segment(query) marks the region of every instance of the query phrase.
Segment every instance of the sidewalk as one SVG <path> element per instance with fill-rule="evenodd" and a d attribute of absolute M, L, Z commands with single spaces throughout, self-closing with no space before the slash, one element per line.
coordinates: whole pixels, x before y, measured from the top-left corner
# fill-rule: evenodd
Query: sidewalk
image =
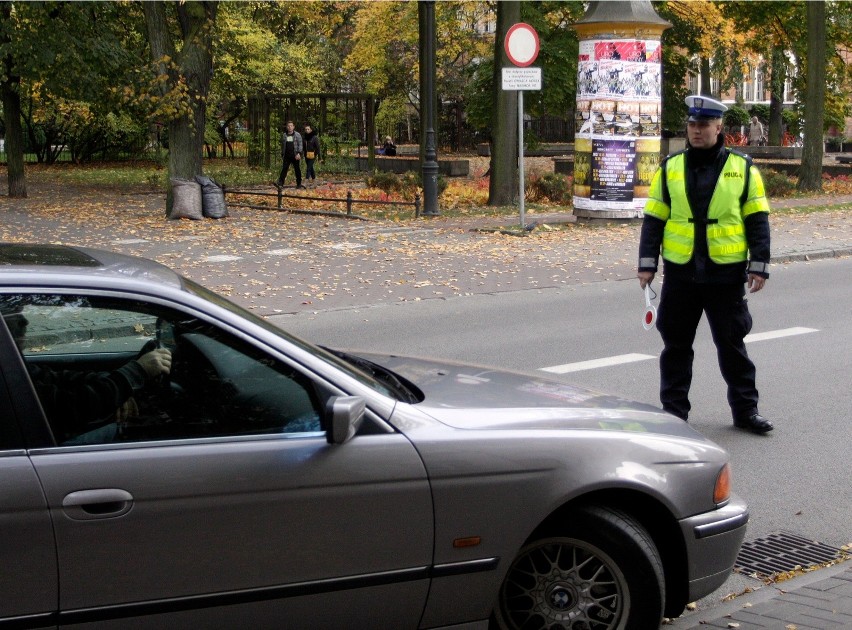
<path fill-rule="evenodd" d="M 29 199 L 19 200 L 0 196 L 0 240 L 19 242 L 52 242 L 106 249 L 153 259 L 255 311 L 260 317 L 337 309 L 365 308 L 381 304 L 432 299 L 444 300 L 469 295 L 565 288 L 595 282 L 634 281 L 641 221 L 576 220 L 571 211 L 525 215 L 527 224 L 539 224 L 527 237 L 501 235 L 499 228 L 519 223 L 519 216 L 425 217 L 407 221 L 360 221 L 285 212 L 232 209 L 230 218 L 217 221 L 164 221 L 162 195 L 118 194 L 102 188 L 61 191 L 45 186 L 33 187 Z M 773 264 L 852 255 L 852 211 L 836 206 L 852 204 L 852 195 L 827 195 L 816 198 L 772 201 L 775 211 L 792 205 L 814 207 L 817 211 L 796 213 L 779 212 L 771 214 Z M 559 224 L 565 229 L 546 229 Z"/>
<path fill-rule="evenodd" d="M 852 563 L 846 562 L 800 576 L 788 581 L 761 587 L 754 591 L 709 609 L 687 613 L 672 622 L 663 625 L 661 629 L 690 630 L 701 630 L 705 628 L 735 628 L 743 630 L 823 630 L 831 628 L 842 629 L 852 628 Z"/>
<path fill-rule="evenodd" d="M 828 222 L 809 235 L 801 227 L 813 225 L 820 220 L 809 216 L 776 214 L 774 211 L 797 208 L 807 208 L 823 206 L 827 208 L 852 205 L 852 195 L 826 195 L 822 197 L 781 199 L 771 201 L 772 210 L 770 224 L 772 231 L 772 263 L 784 263 L 852 255 L 852 211 L 847 213 L 847 217 L 835 223 Z M 492 231 L 501 227 L 495 218 L 481 217 L 476 219 L 448 219 L 442 224 L 440 219 L 433 219 L 435 226 L 464 228 L 473 230 Z M 572 213 L 527 214 L 525 220 L 526 226 L 559 225 L 577 223 L 578 219 Z M 626 222 L 638 226 L 642 221 L 634 220 Z M 506 225 L 505 218 L 502 226 Z"/>

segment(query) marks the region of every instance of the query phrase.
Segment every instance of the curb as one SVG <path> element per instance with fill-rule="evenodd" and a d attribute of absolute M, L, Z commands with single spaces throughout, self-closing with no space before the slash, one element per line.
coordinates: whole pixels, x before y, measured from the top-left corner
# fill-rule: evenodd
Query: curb
<path fill-rule="evenodd" d="M 792 251 L 788 253 L 783 253 L 776 256 L 771 256 L 770 263 L 779 263 L 809 261 L 819 259 L 834 258 L 852 255 L 852 245 L 846 247 L 816 250 Z"/>

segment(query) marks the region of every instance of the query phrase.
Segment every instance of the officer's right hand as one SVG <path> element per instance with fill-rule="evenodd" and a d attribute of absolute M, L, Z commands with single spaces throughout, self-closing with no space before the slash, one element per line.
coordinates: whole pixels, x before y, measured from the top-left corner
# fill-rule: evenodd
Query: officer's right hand
<path fill-rule="evenodd" d="M 640 284 L 640 288 L 644 289 L 646 286 L 652 282 L 655 276 L 655 272 L 645 271 L 638 271 L 637 275 Z"/>
<path fill-rule="evenodd" d="M 172 360 L 171 353 L 167 348 L 158 348 L 139 357 L 136 360 L 143 368 L 148 378 L 152 378 L 160 374 L 169 374 L 171 367 Z"/>

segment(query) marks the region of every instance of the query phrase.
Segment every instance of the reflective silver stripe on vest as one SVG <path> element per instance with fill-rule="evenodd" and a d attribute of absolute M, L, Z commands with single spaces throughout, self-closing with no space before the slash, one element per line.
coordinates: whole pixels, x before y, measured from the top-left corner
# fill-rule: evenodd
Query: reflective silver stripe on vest
<path fill-rule="evenodd" d="M 638 267 L 643 268 L 648 267 L 657 268 L 657 258 L 640 258 Z"/>
<path fill-rule="evenodd" d="M 750 261 L 748 268 L 748 271 L 754 273 L 769 273 L 769 263 L 760 262 L 754 261 Z"/>

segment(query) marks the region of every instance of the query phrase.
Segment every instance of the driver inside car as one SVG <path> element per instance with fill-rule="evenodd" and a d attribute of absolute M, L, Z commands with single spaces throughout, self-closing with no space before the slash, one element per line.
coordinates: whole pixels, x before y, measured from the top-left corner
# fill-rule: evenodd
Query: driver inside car
<path fill-rule="evenodd" d="M 110 442 L 117 438 L 120 425 L 139 413 L 133 395 L 153 379 L 170 373 L 172 361 L 171 352 L 165 348 L 156 348 L 143 354 L 112 371 L 59 370 L 25 361 L 30 376 L 58 444 L 69 445 Z M 23 306 L 19 303 L 0 301 L 0 312 L 19 350 L 23 353 L 26 332 L 29 322 L 23 312 Z"/>

